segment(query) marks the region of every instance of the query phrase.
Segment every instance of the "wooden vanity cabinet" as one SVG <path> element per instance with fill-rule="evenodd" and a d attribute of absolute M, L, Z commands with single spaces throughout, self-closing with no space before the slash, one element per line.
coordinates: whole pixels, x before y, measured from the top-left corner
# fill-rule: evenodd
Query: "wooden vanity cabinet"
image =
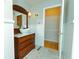
<path fill-rule="evenodd" d="M 18 38 L 15 37 L 14 39 L 15 43 L 14 42 L 15 46 L 15 59 L 23 59 L 23 57 L 25 57 L 31 50 L 35 48 L 35 34 L 33 34 L 35 33 L 31 34 Z"/>

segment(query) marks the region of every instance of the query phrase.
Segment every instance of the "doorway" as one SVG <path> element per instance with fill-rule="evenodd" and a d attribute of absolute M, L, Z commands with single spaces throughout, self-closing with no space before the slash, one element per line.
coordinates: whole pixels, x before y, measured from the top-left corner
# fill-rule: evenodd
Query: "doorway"
<path fill-rule="evenodd" d="M 61 17 L 62 11 L 61 13 L 62 9 L 61 5 L 57 5 L 53 6 L 44 8 L 44 47 L 48 48 L 52 50 L 60 52 L 58 53 L 61 54 L 61 49 L 60 45 L 61 33 L 62 28 L 61 27 Z M 61 56 L 60 55 L 60 57 L 61 57 Z"/>

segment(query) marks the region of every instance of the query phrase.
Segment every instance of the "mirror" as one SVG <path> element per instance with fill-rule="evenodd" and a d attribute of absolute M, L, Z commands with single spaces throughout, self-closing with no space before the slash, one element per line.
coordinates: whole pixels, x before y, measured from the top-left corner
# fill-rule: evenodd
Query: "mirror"
<path fill-rule="evenodd" d="M 13 18 L 15 22 L 14 27 L 15 28 L 19 28 L 19 29 L 23 28 L 27 28 L 27 15 L 24 14 L 16 11 L 13 11 L 13 16 L 14 14 Z"/>
<path fill-rule="evenodd" d="M 28 13 L 25 9 L 20 6 L 16 5 L 13 5 L 13 18 L 15 22 L 14 27 L 15 28 L 23 29 L 28 28 Z"/>

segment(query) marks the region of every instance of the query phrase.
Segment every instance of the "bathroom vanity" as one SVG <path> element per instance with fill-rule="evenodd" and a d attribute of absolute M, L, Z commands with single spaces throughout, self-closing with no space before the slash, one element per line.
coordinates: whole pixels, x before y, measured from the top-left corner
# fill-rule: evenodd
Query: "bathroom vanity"
<path fill-rule="evenodd" d="M 13 19 L 15 20 L 14 29 L 14 39 L 15 53 L 15 59 L 23 59 L 23 57 L 25 57 L 31 50 L 35 48 L 35 33 L 32 32 L 34 31 L 31 31 L 28 27 L 28 14 L 29 12 L 25 9 L 22 7 L 18 5 L 13 5 L 13 17 L 14 15 Z"/>
<path fill-rule="evenodd" d="M 35 48 L 35 33 L 30 33 L 32 34 L 23 35 L 19 34 L 14 37 L 15 50 L 15 59 L 23 59 L 23 57 L 25 57 L 31 50 Z"/>

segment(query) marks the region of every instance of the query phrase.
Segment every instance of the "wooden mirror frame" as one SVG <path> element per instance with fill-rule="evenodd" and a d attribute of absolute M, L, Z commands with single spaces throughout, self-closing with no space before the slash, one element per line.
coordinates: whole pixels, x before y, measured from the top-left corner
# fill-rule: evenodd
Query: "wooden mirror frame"
<path fill-rule="evenodd" d="M 13 10 L 17 11 L 26 15 L 26 28 L 28 28 L 28 11 L 26 10 L 22 7 L 18 5 L 13 5 Z"/>

